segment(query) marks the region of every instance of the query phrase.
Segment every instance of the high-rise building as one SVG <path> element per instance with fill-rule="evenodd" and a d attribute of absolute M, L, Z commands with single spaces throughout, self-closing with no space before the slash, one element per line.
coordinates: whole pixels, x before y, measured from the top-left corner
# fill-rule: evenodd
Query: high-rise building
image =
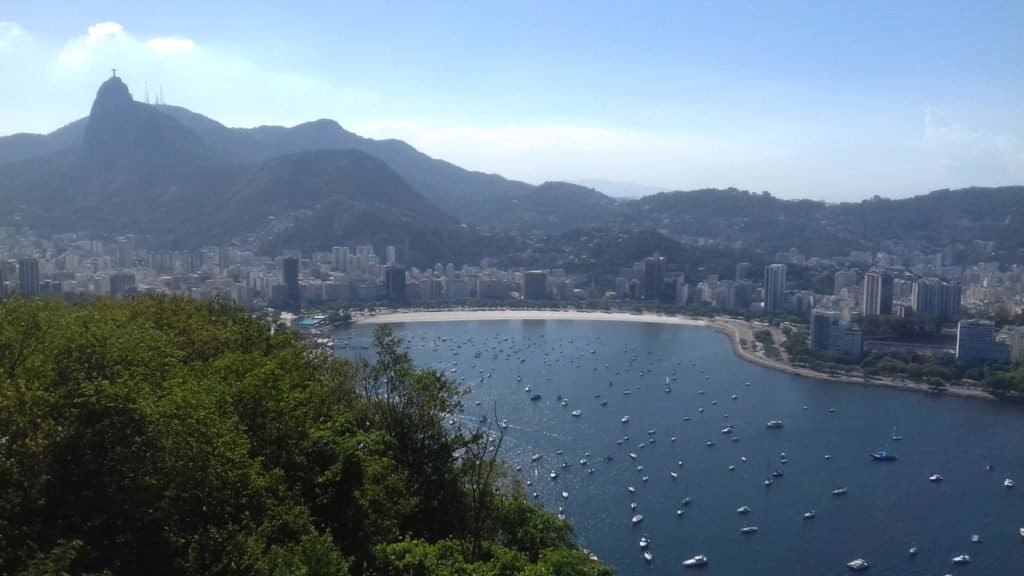
<path fill-rule="evenodd" d="M 3 265 L 3 261 L 0 259 L 0 300 L 3 300 L 7 295 L 6 276 Z"/>
<path fill-rule="evenodd" d="M 1014 363 L 1024 363 L 1024 327 L 1018 327 L 1013 328 L 1010 337 L 1010 361 Z"/>
<path fill-rule="evenodd" d="M 406 287 L 406 271 L 404 267 L 393 265 L 389 265 L 384 267 L 386 298 L 393 302 L 405 302 L 407 298 Z"/>
<path fill-rule="evenodd" d="M 750 275 L 753 270 L 753 265 L 748 262 L 740 262 L 736 264 L 735 273 L 735 281 L 743 281 L 749 279 Z"/>
<path fill-rule="evenodd" d="M 811 349 L 819 351 L 835 352 L 854 358 L 860 358 L 863 351 L 863 342 L 861 330 L 854 325 L 841 320 L 841 314 L 837 311 L 826 310 L 819 308 L 814 308 L 811 313 L 809 345 Z"/>
<path fill-rule="evenodd" d="M 37 259 L 33 258 L 27 258 L 18 260 L 18 286 L 21 296 L 28 298 L 38 296 L 40 283 L 39 270 L 39 263 Z"/>
<path fill-rule="evenodd" d="M 547 276 L 545 272 L 541 271 L 528 271 L 523 276 L 522 297 L 527 300 L 541 300 L 548 299 L 547 286 Z"/>
<path fill-rule="evenodd" d="M 1008 362 L 1010 358 L 1010 347 L 1003 343 L 995 341 L 995 325 L 991 320 L 963 320 L 958 323 L 956 353 L 956 360 L 969 363 L 988 362 Z"/>
<path fill-rule="evenodd" d="M 864 285 L 862 297 L 862 306 L 861 311 L 864 316 L 892 315 L 893 295 L 893 277 L 886 272 L 871 270 L 864 275 Z"/>
<path fill-rule="evenodd" d="M 110 280 L 110 297 L 113 299 L 120 299 L 134 292 L 136 288 L 136 279 L 134 274 L 127 272 L 122 272 L 111 275 Z"/>
<path fill-rule="evenodd" d="M 685 277 L 681 274 L 676 278 L 675 293 L 675 304 L 678 306 L 685 306 L 689 299 L 689 286 L 685 281 Z"/>
<path fill-rule="evenodd" d="M 840 295 L 843 289 L 854 287 L 857 282 L 857 270 L 845 269 L 843 270 L 838 270 L 834 276 L 834 295 Z"/>
<path fill-rule="evenodd" d="M 912 290 L 911 302 L 915 315 L 936 317 L 941 321 L 951 321 L 959 315 L 961 303 L 961 286 L 958 284 L 946 282 L 933 278 L 924 278 L 914 282 Z"/>
<path fill-rule="evenodd" d="M 777 313 L 782 311 L 784 306 L 785 301 L 784 297 L 786 285 L 786 264 L 771 264 L 765 267 L 763 292 L 764 308 L 765 313 Z"/>
<path fill-rule="evenodd" d="M 840 313 L 836 311 L 832 311 L 819 308 L 814 308 L 811 314 L 809 341 L 810 348 L 814 350 L 829 350 L 831 343 L 831 326 L 834 321 L 838 321 L 840 317 Z"/>
<path fill-rule="evenodd" d="M 664 257 L 654 256 L 645 259 L 643 263 L 643 281 L 642 288 L 643 292 L 642 297 L 646 300 L 651 300 L 656 301 L 661 299 L 665 276 L 666 266 L 666 261 Z"/>
<path fill-rule="evenodd" d="M 286 287 L 286 297 L 289 303 L 293 305 L 299 303 L 301 298 L 299 283 L 299 260 L 294 257 L 285 257 L 282 262 L 282 278 L 283 282 Z"/>
<path fill-rule="evenodd" d="M 397 263 L 396 256 L 396 250 L 395 246 L 389 245 L 386 248 L 386 265 L 394 265 Z"/>

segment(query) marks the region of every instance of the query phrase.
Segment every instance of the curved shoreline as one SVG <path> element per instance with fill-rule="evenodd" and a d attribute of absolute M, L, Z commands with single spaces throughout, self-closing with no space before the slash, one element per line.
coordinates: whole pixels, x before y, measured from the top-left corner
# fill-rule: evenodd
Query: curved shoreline
<path fill-rule="evenodd" d="M 792 366 L 787 363 L 774 360 L 742 346 L 741 338 L 754 343 L 751 322 L 722 318 L 708 320 L 684 316 L 669 316 L 645 313 L 641 314 L 619 312 L 545 310 L 467 310 L 389 312 L 355 319 L 355 323 L 373 324 L 529 320 L 570 320 L 609 321 L 709 327 L 727 336 L 732 344 L 734 354 L 745 361 L 777 371 L 821 381 L 835 382 L 865 386 L 877 386 L 933 394 L 939 394 L 989 400 L 997 400 L 995 396 L 979 389 L 950 386 L 937 391 L 928 385 L 904 379 L 888 377 L 878 377 L 867 379 L 821 373 L 811 369 Z M 746 337 L 741 336 L 742 330 Z"/>

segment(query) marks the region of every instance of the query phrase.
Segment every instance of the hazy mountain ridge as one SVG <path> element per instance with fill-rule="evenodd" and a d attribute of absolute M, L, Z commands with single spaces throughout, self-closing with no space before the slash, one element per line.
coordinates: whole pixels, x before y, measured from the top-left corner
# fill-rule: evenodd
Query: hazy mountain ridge
<path fill-rule="evenodd" d="M 157 246 L 193 247 L 206 243 L 220 243 L 264 228 L 267 218 L 302 210 L 331 214 L 358 214 L 362 230 L 369 228 L 395 242 L 409 234 L 436 227 L 455 227 L 457 220 L 417 192 L 381 160 L 358 150 L 301 150 L 247 162 L 215 140 L 211 142 L 189 126 L 157 107 L 135 102 L 122 82 L 115 76 L 101 86 L 87 122 L 77 122 L 42 139 L 32 138 L 37 155 L 0 165 L 0 200 L 7 208 L 0 218 L 46 231 L 91 230 L 107 234 L 133 233 L 150 239 Z M 80 141 L 54 151 L 39 152 L 76 138 Z M 356 234 L 350 241 L 364 240 Z"/>
<path fill-rule="evenodd" d="M 900 200 L 874 198 L 856 203 L 833 204 L 809 200 L 788 200 L 732 188 L 663 192 L 633 199 L 614 199 L 597 190 L 566 182 L 550 182 L 537 186 L 469 170 L 429 157 L 403 141 L 367 139 L 343 129 L 336 121 L 322 119 L 289 127 L 232 128 L 182 107 L 135 103 L 121 80 L 112 77 L 101 88 L 90 116 L 43 136 L 23 134 L 0 138 L 0 201 L 10 208 L 6 216 L 48 231 L 91 229 L 111 233 L 149 233 L 155 241 L 179 246 L 215 242 L 259 229 L 266 217 L 301 210 L 316 210 L 301 226 L 269 240 L 271 246 L 323 249 L 335 244 L 360 240 L 404 244 L 424 262 L 463 257 L 470 261 L 509 244 L 506 233 L 558 235 L 582 227 L 659 231 L 681 242 L 712 243 L 769 254 L 795 248 L 809 256 L 830 256 L 856 250 L 880 250 L 888 240 L 899 239 L 912 249 L 937 250 L 945 246 L 989 239 L 997 244 L 994 259 L 1024 261 L 1024 186 L 944 190 Z M 489 233 L 487 237 L 459 228 L 459 221 Z M 469 242 L 472 246 L 449 246 L 449 242 Z"/>

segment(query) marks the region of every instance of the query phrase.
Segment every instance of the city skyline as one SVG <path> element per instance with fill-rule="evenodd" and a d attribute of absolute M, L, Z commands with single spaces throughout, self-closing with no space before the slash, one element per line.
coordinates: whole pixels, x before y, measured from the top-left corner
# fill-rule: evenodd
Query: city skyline
<path fill-rule="evenodd" d="M 525 180 L 611 181 L 615 192 L 736 186 L 788 198 L 801 197 L 838 201 L 874 196 L 906 197 L 939 188 L 1008 184 L 1024 180 L 1024 117 L 1020 102 L 1023 43 L 1015 31 L 1024 19 L 1024 9 L 1012 3 L 865 5 L 842 8 L 824 6 L 757 7 L 654 4 L 623 19 L 609 5 L 581 12 L 575 5 L 476 8 L 409 5 L 399 12 L 356 6 L 319 6 L 292 22 L 304 35 L 282 30 L 268 8 L 254 7 L 244 13 L 217 5 L 208 19 L 187 18 L 189 2 L 169 7 L 157 22 L 143 9 L 118 2 L 57 17 L 44 3 L 12 2 L 0 14 L 0 70 L 18 89 L 0 95 L 0 132 L 47 132 L 80 117 L 99 82 L 116 66 L 142 101 L 146 92 L 235 126 L 297 123 L 327 116 L 365 137 L 402 138 L 431 155 L 470 168 Z M 871 42 L 861 41 L 863 29 L 878 28 Z M 688 34 L 666 34 L 665 26 L 688 30 Z M 330 22 L 346 33 L 330 35 Z"/>

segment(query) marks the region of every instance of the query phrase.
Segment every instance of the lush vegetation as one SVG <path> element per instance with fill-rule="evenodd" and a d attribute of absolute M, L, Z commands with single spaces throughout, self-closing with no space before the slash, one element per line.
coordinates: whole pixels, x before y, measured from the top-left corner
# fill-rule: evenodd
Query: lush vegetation
<path fill-rule="evenodd" d="M 16 299 L 0 304 L 0 574 L 303 575 L 605 575 L 611 572 L 573 546 L 570 525 L 530 505 L 497 458 L 502 438 L 500 431 L 452 429 L 444 416 L 459 410 L 461 391 L 440 373 L 414 369 L 397 338 L 383 328 L 375 335 L 376 362 L 354 364 L 311 351 L 288 332 L 271 335 L 263 323 L 228 305 L 167 298 L 144 298 L 126 304 L 103 301 L 82 305 Z"/>

